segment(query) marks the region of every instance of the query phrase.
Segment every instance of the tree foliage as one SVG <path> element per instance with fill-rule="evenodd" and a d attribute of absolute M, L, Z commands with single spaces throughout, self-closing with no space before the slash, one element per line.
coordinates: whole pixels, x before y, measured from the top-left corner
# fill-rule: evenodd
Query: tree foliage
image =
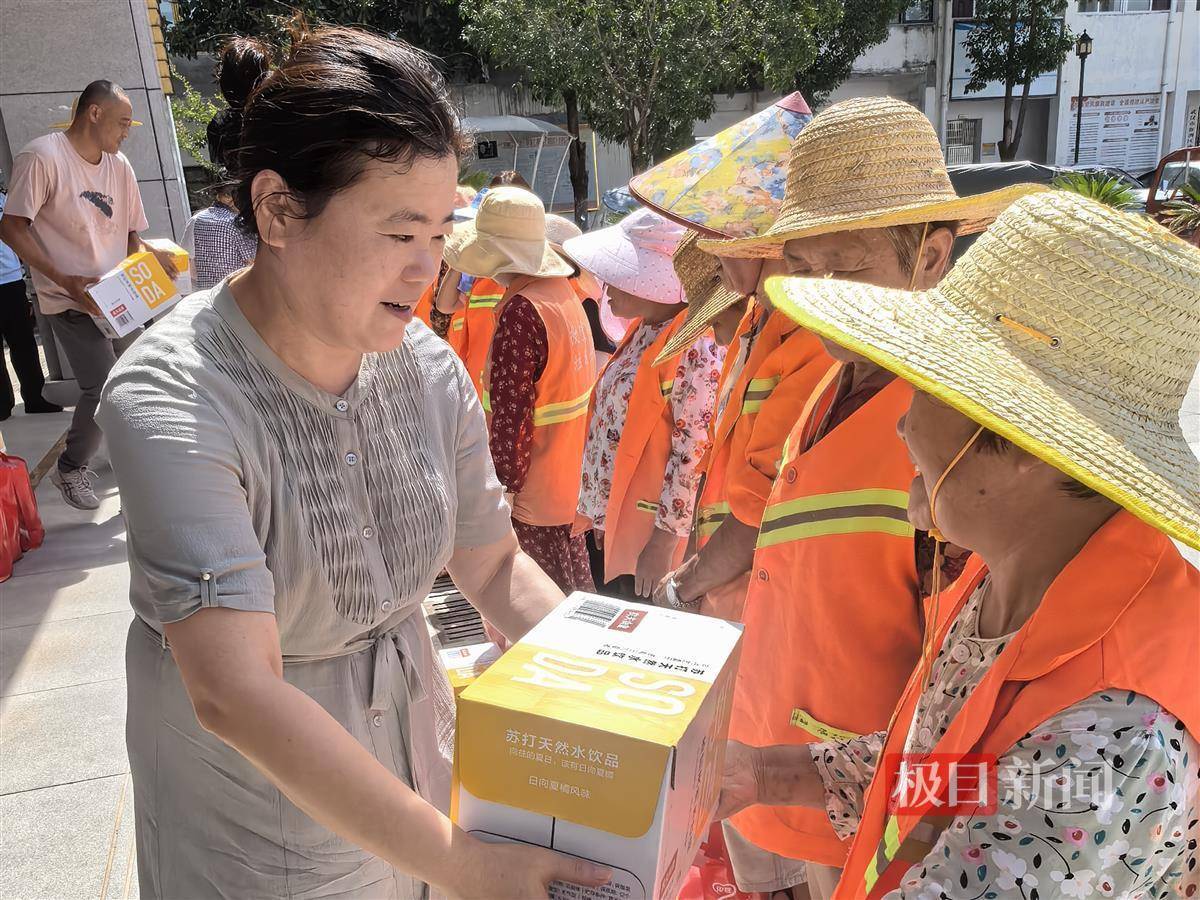
<path fill-rule="evenodd" d="M 166 37 L 170 53 L 193 58 L 201 51 L 217 51 L 225 39 L 235 34 L 262 37 L 277 46 L 286 45 L 288 23 L 298 11 L 314 24 L 357 25 L 388 36 L 403 39 L 436 55 L 447 73 L 456 79 L 467 80 L 478 76 L 481 69 L 480 60 L 463 38 L 463 23 L 459 16 L 457 0 L 176 0 L 176 22 L 167 30 Z"/>
<path fill-rule="evenodd" d="M 500 64 L 522 68 L 543 99 L 572 93 L 593 130 L 604 138 L 628 145 L 634 169 L 638 171 L 690 141 L 693 123 L 712 114 L 714 91 L 735 89 L 749 68 L 761 73 L 765 85 L 780 90 L 791 90 L 797 72 L 808 68 L 817 55 L 816 30 L 841 17 L 842 3 L 831 0 L 495 0 L 462 0 L 462 11 L 468 22 L 466 37 Z"/>
<path fill-rule="evenodd" d="M 224 101 L 219 96 L 211 100 L 194 89 L 188 81 L 176 71 L 172 71 L 172 77 L 179 88 L 170 100 L 176 130 L 177 142 L 181 149 L 191 155 L 211 179 L 218 175 L 218 168 L 207 158 L 207 129 L 209 122 L 223 109 Z"/>
<path fill-rule="evenodd" d="M 897 21 L 900 12 L 909 5 L 909 0 L 843 0 L 844 12 L 840 18 L 826 20 L 816 26 L 812 34 L 817 48 L 815 57 L 810 65 L 795 75 L 795 89 L 801 92 L 812 107 L 822 105 L 833 91 L 849 77 L 854 62 L 867 50 L 888 38 L 890 24 Z"/>
<path fill-rule="evenodd" d="M 1058 21 L 1066 9 L 1066 0 L 975 0 L 976 25 L 964 40 L 964 49 L 972 68 L 972 76 L 966 87 L 967 92 L 981 91 L 988 83 L 999 81 L 1005 85 L 1004 106 L 1004 135 L 999 144 L 999 153 L 1002 160 L 1013 160 L 1019 148 L 1031 83 L 1039 75 L 1055 70 L 1062 64 L 1074 43 L 1074 35 Z M 1015 122 L 1012 115 L 1015 88 L 1021 86 L 1021 106 Z"/>

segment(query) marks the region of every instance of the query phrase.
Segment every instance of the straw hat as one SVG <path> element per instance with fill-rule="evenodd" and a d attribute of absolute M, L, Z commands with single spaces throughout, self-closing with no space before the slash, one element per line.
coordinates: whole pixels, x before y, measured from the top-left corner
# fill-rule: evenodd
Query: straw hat
<path fill-rule="evenodd" d="M 1015 199 L 1045 186 L 1017 185 L 960 199 L 951 184 L 937 136 L 929 120 L 916 107 L 889 97 L 861 97 L 835 104 L 818 114 L 791 147 L 785 198 L 775 224 L 755 237 L 725 241 L 703 241 L 701 249 L 724 256 L 752 258 L 780 258 L 785 241 L 834 232 L 940 221 L 958 221 L 960 235 L 980 231 Z"/>
<path fill-rule="evenodd" d="M 725 288 L 721 278 L 720 262 L 717 258 L 700 250 L 697 244 L 700 234 L 690 230 L 680 243 L 674 254 L 673 263 L 687 299 L 688 305 L 683 325 L 667 343 L 653 363 L 658 365 L 690 346 L 705 332 L 716 318 L 736 304 L 745 300 L 745 296 Z"/>
<path fill-rule="evenodd" d="M 542 277 L 565 277 L 573 274 L 573 268 L 556 254 L 546 240 L 546 213 L 541 199 L 529 191 L 511 186 L 493 188 L 484 197 L 473 220 L 457 224 L 445 244 L 444 259 L 451 268 L 471 276 L 492 278 L 499 274 L 521 274 Z"/>
<path fill-rule="evenodd" d="M 786 277 L 768 278 L 766 289 L 777 308 L 807 328 L 877 362 L 1184 543 L 1200 548 L 1200 465 L 1183 437 L 1178 416 L 1200 355 L 1200 252 L 1148 219 L 1119 212 L 1074 194 L 1054 190 L 1020 199 L 997 219 L 935 289 L 915 293 L 835 280 Z"/>
<path fill-rule="evenodd" d="M 745 237 L 763 232 L 774 222 L 783 199 L 789 147 L 813 115 L 800 93 L 793 93 L 769 107 L 637 176 L 628 183 L 631 193 L 647 206 L 685 226 L 718 237 Z"/>
<path fill-rule="evenodd" d="M 656 303 L 673 305 L 686 302 L 684 291 L 672 263 L 672 255 L 686 231 L 684 227 L 647 208 L 641 208 L 614 225 L 567 240 L 563 248 L 566 255 L 607 285 Z"/>

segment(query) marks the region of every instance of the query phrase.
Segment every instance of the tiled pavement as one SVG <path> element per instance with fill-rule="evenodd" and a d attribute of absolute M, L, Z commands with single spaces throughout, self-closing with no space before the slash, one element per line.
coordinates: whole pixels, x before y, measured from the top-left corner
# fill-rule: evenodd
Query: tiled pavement
<path fill-rule="evenodd" d="M 125 691 L 123 659 L 125 634 L 130 618 L 123 523 L 111 471 L 104 467 L 98 485 L 103 505 L 91 514 L 66 507 L 47 478 L 36 492 L 47 535 L 45 544 L 16 564 L 13 578 L 0 586 L 0 897 L 21 900 L 72 898 L 128 898 L 137 896 L 132 825 L 132 793 L 124 744 Z M 32 469 L 66 429 L 70 414 L 24 417 L 19 408 L 11 419 L 0 424 L 10 453 L 25 457 Z"/>

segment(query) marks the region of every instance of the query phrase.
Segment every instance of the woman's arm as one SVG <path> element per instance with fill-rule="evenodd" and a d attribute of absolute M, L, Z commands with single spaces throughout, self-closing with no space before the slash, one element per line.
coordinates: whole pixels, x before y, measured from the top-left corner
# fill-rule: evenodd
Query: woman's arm
<path fill-rule="evenodd" d="M 460 277 L 460 273 L 453 269 L 448 269 L 442 274 L 442 279 L 434 298 L 434 307 L 440 312 L 447 315 L 451 314 L 461 307 L 462 301 L 458 288 Z"/>
<path fill-rule="evenodd" d="M 727 744 L 722 788 L 716 818 L 725 819 L 752 805 L 785 806 L 802 806 L 817 809 L 826 808 L 828 792 L 835 789 L 835 784 L 830 782 L 828 773 L 817 765 L 818 748 L 828 748 L 832 745 L 786 745 L 755 747 L 730 740 Z M 870 741 L 882 744 L 881 734 L 858 737 L 855 741 Z M 859 792 L 864 791 L 873 774 L 873 767 L 859 787 Z M 853 755 L 854 751 L 846 749 L 846 754 Z M 836 745 L 844 749 L 849 745 Z"/>
<path fill-rule="evenodd" d="M 564 594 L 533 560 L 520 550 L 516 536 L 510 529 L 504 538 L 487 546 L 458 548 L 446 566 L 455 584 L 472 604 L 511 641 L 518 640 L 564 599 Z"/>
<path fill-rule="evenodd" d="M 471 838 L 394 776 L 313 699 L 284 681 L 277 628 L 273 615 L 209 607 L 164 628 L 200 724 L 246 757 L 303 811 L 322 824 L 403 871 L 444 890 L 453 897 L 509 897 L 546 896 L 546 883 L 559 879 L 594 885 L 607 881 L 608 871 L 535 848 L 486 844 Z"/>
<path fill-rule="evenodd" d="M 634 587 L 639 596 L 649 597 L 675 561 L 679 546 L 690 534 L 698 484 L 697 468 L 707 448 L 709 430 L 724 353 L 709 337 L 704 337 L 686 351 L 680 360 L 669 399 L 669 407 L 672 424 L 671 443 L 651 539 L 639 556 Z"/>
<path fill-rule="evenodd" d="M 492 344 L 489 393 L 492 407 L 490 448 L 497 475 L 509 493 L 516 494 L 523 488 L 529 465 L 537 378 L 541 376 L 548 358 L 548 341 L 545 327 L 531 302 L 519 295 L 506 302 L 499 317 Z"/>
<path fill-rule="evenodd" d="M 1034 888 L 1042 896 L 1186 896 L 1200 884 L 1200 867 L 1187 868 L 1195 846 L 1198 811 L 1194 774 L 1188 770 L 1200 747 L 1173 716 L 1144 696 L 1115 691 L 1095 694 L 1059 713 L 1016 744 L 997 764 L 999 803 L 994 813 L 955 817 L 922 862 L 914 866 L 889 900 L 913 900 L 947 890 L 953 896 L 1030 896 Z"/>

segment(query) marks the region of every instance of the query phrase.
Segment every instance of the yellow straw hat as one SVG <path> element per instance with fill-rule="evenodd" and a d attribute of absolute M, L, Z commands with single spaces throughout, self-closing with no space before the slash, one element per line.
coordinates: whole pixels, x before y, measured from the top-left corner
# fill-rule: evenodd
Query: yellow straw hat
<path fill-rule="evenodd" d="M 1119 212 L 1074 194 L 1054 190 L 1020 199 L 1002 214 L 935 289 L 916 293 L 828 279 L 772 277 L 765 287 L 775 307 L 807 328 L 870 359 L 1115 502 L 1158 529 L 1192 547 L 1200 547 L 1200 465 L 1185 440 L 1178 416 L 1200 357 L 1200 252 L 1149 219 Z"/>
<path fill-rule="evenodd" d="M 574 274 L 574 268 L 560 257 L 550 245 L 546 235 L 546 214 L 542 199 L 528 191 L 514 186 L 502 186 L 490 190 L 484 197 L 474 218 L 458 224 L 445 242 L 444 259 L 450 267 L 465 274 L 477 277 L 492 278 L 499 274 L 521 274 L 542 277 L 565 277 Z"/>
<path fill-rule="evenodd" d="M 690 346 L 709 328 L 714 319 L 733 306 L 747 298 L 726 288 L 721 280 L 720 263 L 717 258 L 700 250 L 697 244 L 701 234 L 690 230 L 680 242 L 673 256 L 673 265 L 683 287 L 688 305 L 683 326 L 667 343 L 654 362 L 656 366 Z"/>
<path fill-rule="evenodd" d="M 724 256 L 751 258 L 780 258 L 785 241 L 834 232 L 943 221 L 959 222 L 958 235 L 980 231 L 1014 200 L 1045 186 L 1017 185 L 970 197 L 959 197 L 951 184 L 936 133 L 926 116 L 910 104 L 888 97 L 862 97 L 835 104 L 815 116 L 791 146 L 785 197 L 776 222 L 759 236 L 720 241 L 701 241 L 701 249 Z"/>

